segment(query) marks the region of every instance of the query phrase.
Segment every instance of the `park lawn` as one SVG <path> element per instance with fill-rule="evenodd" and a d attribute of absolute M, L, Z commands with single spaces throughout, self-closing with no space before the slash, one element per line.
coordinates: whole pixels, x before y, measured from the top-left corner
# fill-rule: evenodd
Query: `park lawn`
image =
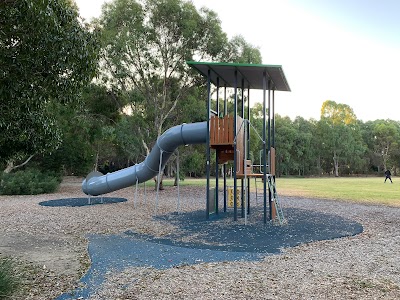
<path fill-rule="evenodd" d="M 400 180 L 393 178 L 393 185 L 388 181 L 384 184 L 384 178 L 378 177 L 360 177 L 342 178 L 281 178 L 277 179 L 277 189 L 281 195 L 295 196 L 317 198 L 342 200 L 373 204 L 383 204 L 393 206 L 400 206 Z"/>
<path fill-rule="evenodd" d="M 384 184 L 384 177 L 341 177 L 337 178 L 333 177 L 323 178 L 277 178 L 276 183 L 278 195 L 287 196 L 292 196 L 314 198 L 331 199 L 355 202 L 371 204 L 380 204 L 400 207 L 400 178 L 396 177 L 393 178 L 393 184 L 388 181 Z M 187 178 L 179 183 L 182 185 L 206 186 L 206 179 L 191 179 Z M 168 179 L 163 182 L 168 186 L 173 184 L 173 180 Z M 233 186 L 233 180 L 227 179 L 227 186 Z M 210 181 L 210 186 L 215 186 L 215 180 L 213 177 Z M 219 187 L 223 187 L 223 180 L 220 179 Z M 261 181 L 257 185 L 261 190 Z M 254 186 L 254 181 L 251 181 L 251 185 Z M 237 182 L 240 184 L 240 180 Z"/>

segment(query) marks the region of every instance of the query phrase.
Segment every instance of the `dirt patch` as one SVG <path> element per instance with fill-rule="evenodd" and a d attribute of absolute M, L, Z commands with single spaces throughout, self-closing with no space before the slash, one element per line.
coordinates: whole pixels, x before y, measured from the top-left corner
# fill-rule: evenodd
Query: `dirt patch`
<path fill-rule="evenodd" d="M 5 236 L 2 236 L 0 240 L 0 254 L 2 255 L 16 257 L 22 260 L 34 263 L 44 269 L 48 269 L 53 270 L 57 273 L 67 275 L 75 275 L 82 271 L 82 263 L 85 258 L 85 254 L 79 254 L 75 251 L 70 249 L 69 245 L 71 242 L 76 243 L 76 241 L 69 241 L 68 238 L 62 238 L 50 235 L 43 235 L 39 236 L 17 232 L 15 233 L 9 233 Z"/>

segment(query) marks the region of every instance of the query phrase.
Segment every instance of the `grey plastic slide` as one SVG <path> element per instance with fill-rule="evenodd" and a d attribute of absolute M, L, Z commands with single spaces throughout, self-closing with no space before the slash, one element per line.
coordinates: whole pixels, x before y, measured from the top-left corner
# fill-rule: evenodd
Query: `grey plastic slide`
<path fill-rule="evenodd" d="M 146 181 L 157 175 L 160 165 L 160 155 L 162 151 L 161 169 L 164 168 L 167 161 L 176 148 L 181 145 L 192 144 L 201 144 L 206 142 L 207 130 L 207 122 L 200 122 L 198 123 L 184 124 L 172 127 L 165 132 L 158 138 L 156 143 L 150 153 L 143 162 L 121 170 L 103 175 L 99 172 L 93 172 L 89 174 L 82 184 L 82 189 L 85 194 L 95 196 L 101 195 L 107 193 L 131 186 L 136 184 L 136 182 L 141 183 Z"/>

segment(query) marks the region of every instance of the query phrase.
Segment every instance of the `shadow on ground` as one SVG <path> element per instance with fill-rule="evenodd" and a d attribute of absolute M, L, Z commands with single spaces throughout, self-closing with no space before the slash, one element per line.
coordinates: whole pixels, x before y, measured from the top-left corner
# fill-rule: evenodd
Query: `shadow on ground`
<path fill-rule="evenodd" d="M 59 207 L 63 206 L 72 207 L 78 207 L 91 205 L 104 204 L 109 204 L 121 202 L 126 202 L 127 200 L 126 198 L 104 197 L 87 197 L 83 198 L 68 198 L 43 201 L 38 204 L 42 206 Z"/>
<path fill-rule="evenodd" d="M 302 209 L 286 208 L 285 213 L 287 224 L 280 226 L 274 225 L 271 221 L 264 224 L 260 211 L 252 214 L 246 226 L 240 217 L 238 222 L 233 222 L 233 212 L 221 213 L 217 216 L 213 215 L 207 221 L 204 211 L 198 211 L 186 213 L 174 213 L 157 217 L 159 220 L 174 224 L 179 230 L 161 238 L 137 234 L 130 231 L 125 232 L 126 234 L 155 243 L 174 246 L 223 251 L 260 253 L 278 253 L 281 249 L 315 241 L 332 239 L 359 234 L 363 231 L 362 225 L 358 223 L 341 217 L 337 215 L 328 214 Z"/>
<path fill-rule="evenodd" d="M 177 231 L 161 238 L 129 231 L 119 235 L 89 235 L 89 252 L 92 262 L 91 267 L 88 272 L 80 281 L 85 285 L 71 294 L 63 294 L 58 299 L 75 299 L 81 297 L 85 299 L 95 292 L 102 283 L 107 272 L 114 271 L 120 271 L 128 267 L 151 267 L 159 269 L 163 269 L 181 265 L 186 265 L 207 262 L 250 260 L 257 260 L 267 255 L 278 253 L 284 248 L 291 247 L 315 241 L 326 240 L 355 235 L 360 233 L 364 230 L 361 224 L 332 214 L 325 214 L 309 210 L 288 208 L 283 211 L 287 217 L 287 224 L 282 226 L 276 226 L 269 222 L 264 224 L 261 210 L 252 213 L 246 226 L 241 217 L 238 222 L 233 222 L 233 212 L 222 213 L 217 216 L 211 216 L 210 220 L 206 220 L 204 211 L 199 211 L 184 213 L 173 213 L 156 217 L 161 222 L 171 223 L 177 227 Z"/>

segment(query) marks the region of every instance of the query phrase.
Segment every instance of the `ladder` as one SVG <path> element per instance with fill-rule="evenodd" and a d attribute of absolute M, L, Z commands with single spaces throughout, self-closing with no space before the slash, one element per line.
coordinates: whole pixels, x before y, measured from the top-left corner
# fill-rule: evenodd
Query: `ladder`
<path fill-rule="evenodd" d="M 287 222 L 286 221 L 284 217 L 282 207 L 281 209 L 280 203 L 276 189 L 275 179 L 273 175 L 271 174 L 267 174 L 267 178 L 268 182 L 269 190 L 271 194 L 272 198 L 271 200 L 273 205 L 275 209 L 276 215 L 275 219 L 272 221 L 276 221 L 280 224 L 278 225 L 282 225 Z"/>
<path fill-rule="evenodd" d="M 281 209 L 280 203 L 277 192 L 276 187 L 274 176 L 271 174 L 267 174 L 268 187 L 271 194 L 271 201 L 273 206 L 273 210 L 275 210 L 275 216 L 273 220 L 272 221 L 277 223 L 280 225 L 286 224 L 287 222 L 285 219 L 282 208 Z M 262 194 L 258 192 L 257 182 L 257 178 L 255 178 L 256 196 L 256 204 L 258 204 L 258 198 L 264 197 L 263 196 L 263 192 Z"/>

